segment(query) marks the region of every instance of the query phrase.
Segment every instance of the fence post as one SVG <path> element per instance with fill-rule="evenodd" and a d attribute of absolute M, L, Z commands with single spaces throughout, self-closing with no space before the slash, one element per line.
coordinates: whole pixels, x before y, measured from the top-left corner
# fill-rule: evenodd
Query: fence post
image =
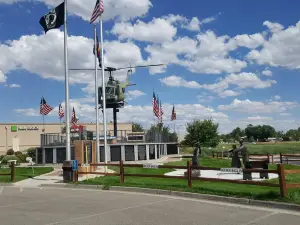
<path fill-rule="evenodd" d="M 15 179 L 15 166 L 14 162 L 11 162 L 11 182 L 13 183 Z"/>
<path fill-rule="evenodd" d="M 123 160 L 120 160 L 120 170 L 119 168 L 120 172 L 120 183 L 123 184 L 124 182 L 124 169 Z"/>
<path fill-rule="evenodd" d="M 215 155 L 213 150 L 212 153 L 212 157 L 215 158 Z"/>
<path fill-rule="evenodd" d="M 75 176 L 75 183 L 78 183 L 79 177 L 78 170 L 76 170 L 75 172 L 74 170 Z"/>
<path fill-rule="evenodd" d="M 187 173 L 188 177 L 187 175 L 188 181 L 188 187 L 191 188 L 192 188 L 192 182 L 191 175 L 192 177 L 191 162 L 189 161 L 187 161 Z"/>
<path fill-rule="evenodd" d="M 270 157 L 269 153 L 267 153 L 268 163 L 270 163 Z"/>
<path fill-rule="evenodd" d="M 281 198 L 282 197 L 285 197 L 287 194 L 286 182 L 285 177 L 284 166 L 281 164 L 277 164 L 277 168 L 279 177 L 280 193 Z"/>
<path fill-rule="evenodd" d="M 280 164 L 282 164 L 282 153 L 280 153 Z"/>

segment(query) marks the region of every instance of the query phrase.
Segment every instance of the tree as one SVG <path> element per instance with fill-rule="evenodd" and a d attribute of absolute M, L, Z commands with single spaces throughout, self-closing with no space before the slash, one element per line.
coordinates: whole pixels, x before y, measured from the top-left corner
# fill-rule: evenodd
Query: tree
<path fill-rule="evenodd" d="M 147 141 L 160 142 L 177 142 L 178 140 L 178 138 L 177 133 L 173 132 L 170 132 L 170 131 L 169 127 L 164 126 L 163 123 L 159 123 L 155 125 L 153 125 L 151 126 L 146 135 Z"/>
<path fill-rule="evenodd" d="M 245 135 L 245 132 L 240 128 L 238 127 L 234 129 L 230 134 L 230 135 L 234 140 L 238 140 Z"/>
<path fill-rule="evenodd" d="M 201 145 L 201 146 L 208 147 L 215 147 L 219 144 L 220 140 L 220 138 L 218 134 L 218 129 L 219 125 L 218 123 L 214 123 L 211 119 L 207 120 L 199 121 L 201 120 L 195 120 L 191 123 L 187 123 L 186 129 L 187 133 L 185 137 L 185 143 L 189 145 L 190 146 L 196 146 L 196 143 L 200 141 Z"/>
<path fill-rule="evenodd" d="M 143 125 L 141 125 L 137 123 L 132 123 L 132 131 L 135 132 L 143 132 L 144 130 L 142 126 Z"/>

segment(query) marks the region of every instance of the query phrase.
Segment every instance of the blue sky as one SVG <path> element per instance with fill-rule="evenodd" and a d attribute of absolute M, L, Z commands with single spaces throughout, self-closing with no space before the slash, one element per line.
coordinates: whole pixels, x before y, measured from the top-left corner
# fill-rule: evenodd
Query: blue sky
<path fill-rule="evenodd" d="M 228 132 L 237 126 L 244 127 L 248 124 L 269 124 L 280 130 L 287 130 L 299 126 L 299 102 L 298 93 L 300 57 L 300 44 L 299 1 L 289 1 L 289 5 L 282 0 L 275 0 L 271 2 L 254 0 L 250 1 L 190 0 L 185 2 L 166 0 L 162 1 L 152 0 L 104 0 L 104 34 L 105 66 L 124 67 L 130 64 L 137 65 L 165 63 L 167 68 L 145 69 L 137 69 L 129 79 L 138 85 L 127 88 L 127 106 L 119 112 L 120 122 L 138 122 L 147 127 L 158 120 L 153 117 L 151 102 L 153 88 L 160 97 L 165 112 L 163 119 L 167 125 L 176 125 L 177 130 L 184 133 L 184 125 L 194 119 L 203 119 L 212 118 L 220 124 L 220 133 Z M 60 101 L 64 102 L 63 35 L 63 27 L 50 31 L 45 35 L 38 20 L 51 9 L 60 4 L 61 0 L 14 1 L 10 0 L 0 0 L 0 95 L 2 122 L 41 122 L 42 118 L 39 114 L 39 105 L 42 94 L 55 109 L 44 119 L 48 122 L 58 122 L 57 108 Z M 93 40 L 93 26 L 88 23 L 95 4 L 95 0 L 85 0 L 84 6 L 80 0 L 69 1 L 69 12 L 68 19 L 69 67 L 93 68 L 94 60 L 92 52 Z M 70 73 L 71 80 L 70 87 L 71 108 L 74 106 L 80 121 L 94 122 L 94 73 Z M 170 115 L 174 103 L 178 119 L 174 122 L 170 122 Z M 115 74 L 117 79 L 124 80 L 126 70 Z M 111 120 L 111 111 L 107 113 Z M 99 77 L 99 85 L 103 81 Z"/>

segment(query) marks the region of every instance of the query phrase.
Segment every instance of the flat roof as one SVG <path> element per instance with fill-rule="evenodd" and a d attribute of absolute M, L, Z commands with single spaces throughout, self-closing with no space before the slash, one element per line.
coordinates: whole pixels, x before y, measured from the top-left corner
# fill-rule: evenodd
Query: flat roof
<path fill-rule="evenodd" d="M 2 125 L 34 125 L 32 124 L 37 125 L 61 125 L 65 123 L 51 123 L 47 122 L 43 123 L 39 122 L 31 122 L 33 123 L 28 122 L 24 123 L 25 122 L 10 122 L 8 123 L 0 123 L 0 127 Z M 97 124 L 94 122 L 89 122 L 91 123 L 86 122 L 84 123 L 78 123 L 78 125 L 84 125 Z M 126 124 L 130 125 L 133 123 L 127 122 L 129 123 L 116 123 L 118 124 L 122 124 L 126 125 Z M 107 122 L 107 124 L 114 124 L 111 122 Z M 103 123 L 99 123 L 100 126 Z M 71 126 L 71 123 L 70 124 Z"/>

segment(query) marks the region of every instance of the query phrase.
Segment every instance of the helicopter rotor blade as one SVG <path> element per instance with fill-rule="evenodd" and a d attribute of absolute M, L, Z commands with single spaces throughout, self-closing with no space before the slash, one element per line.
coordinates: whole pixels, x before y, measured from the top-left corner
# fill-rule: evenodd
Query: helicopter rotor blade
<path fill-rule="evenodd" d="M 152 64 L 150 65 L 146 65 L 132 66 L 128 67 L 118 68 L 116 70 L 128 69 L 135 68 L 149 67 L 154 66 L 162 66 L 166 64 Z"/>

